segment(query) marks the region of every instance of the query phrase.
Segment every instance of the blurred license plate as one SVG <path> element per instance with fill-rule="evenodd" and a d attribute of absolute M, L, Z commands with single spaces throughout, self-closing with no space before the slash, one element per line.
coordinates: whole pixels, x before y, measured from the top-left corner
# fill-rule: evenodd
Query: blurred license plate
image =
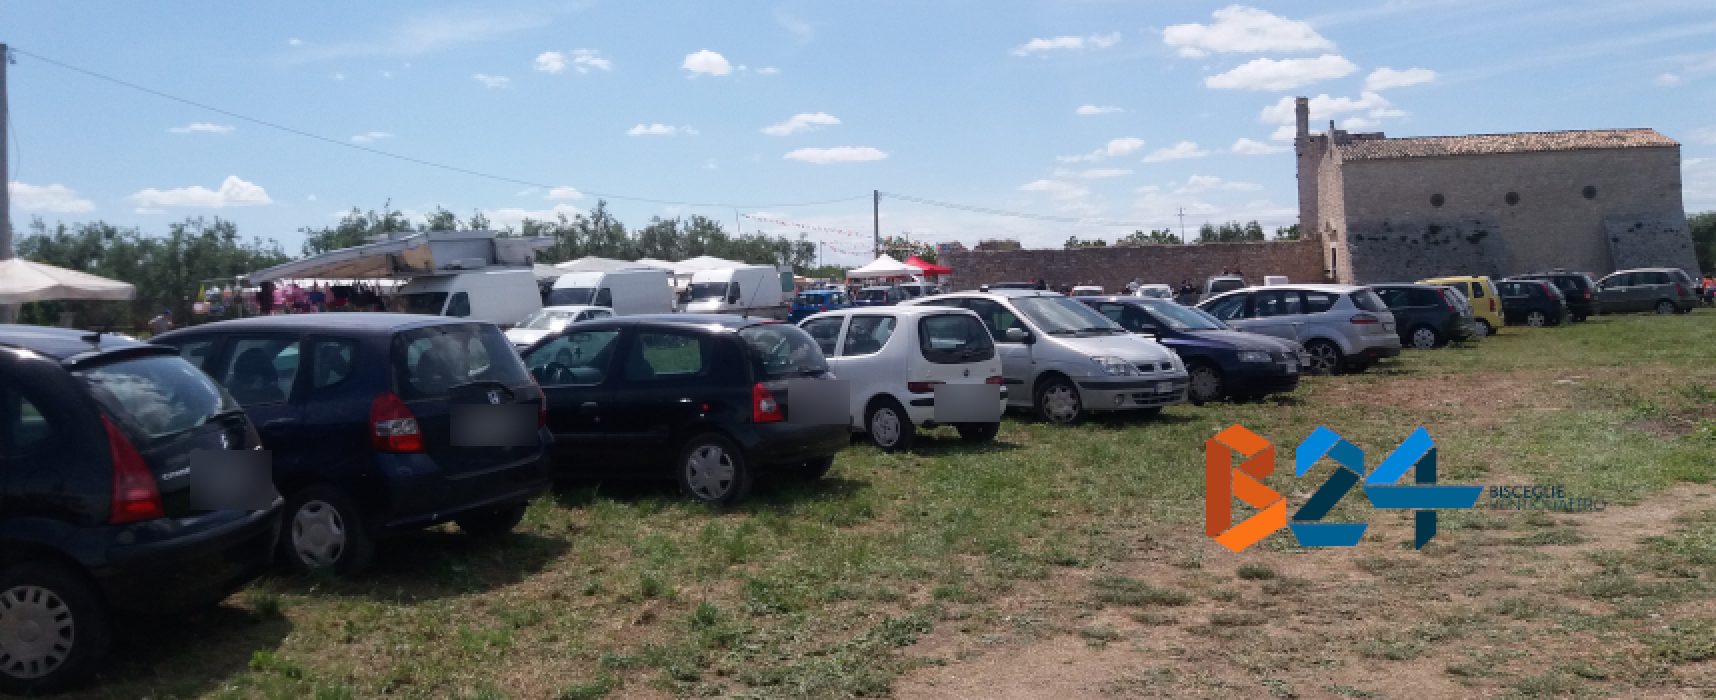
<path fill-rule="evenodd" d="M 1174 384 L 1171 382 L 1158 382 L 1156 388 L 1157 393 L 1166 393 L 1174 391 Z"/>
<path fill-rule="evenodd" d="M 1385 331 L 1390 331 L 1390 332 L 1394 331 L 1394 324 L 1386 322 L 1382 324 Z"/>
<path fill-rule="evenodd" d="M 1297 362 L 1290 360 L 1283 363 L 1286 371 L 1290 373 L 1296 372 L 1298 368 Z"/>

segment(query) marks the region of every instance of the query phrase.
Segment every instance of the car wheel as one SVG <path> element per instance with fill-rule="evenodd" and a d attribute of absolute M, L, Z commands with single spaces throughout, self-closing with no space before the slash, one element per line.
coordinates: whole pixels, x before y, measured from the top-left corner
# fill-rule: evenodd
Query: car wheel
<path fill-rule="evenodd" d="M 1491 336 L 1495 333 L 1494 329 L 1490 322 L 1484 319 L 1477 319 L 1474 323 L 1474 336 L 1480 338 Z"/>
<path fill-rule="evenodd" d="M 1655 312 L 1660 315 L 1665 315 L 1677 312 L 1677 310 L 1673 302 L 1666 300 L 1662 300 L 1657 302 L 1654 308 Z"/>
<path fill-rule="evenodd" d="M 462 531 L 469 535 L 484 538 L 496 538 L 510 533 L 522 520 L 528 508 L 528 503 L 520 503 L 509 506 L 490 509 L 456 518 L 454 521 Z"/>
<path fill-rule="evenodd" d="M 1340 374 L 1344 367 L 1344 359 L 1340 350 L 1334 343 L 1326 340 L 1313 340 L 1304 345 L 1308 359 L 1307 367 L 1314 374 Z"/>
<path fill-rule="evenodd" d="M 1224 379 L 1219 369 L 1211 365 L 1199 363 L 1189 367 L 1188 401 L 1195 405 L 1201 405 L 1208 402 L 1221 400 L 1226 394 Z"/>
<path fill-rule="evenodd" d="M 1411 345 L 1416 348 L 1425 349 L 1438 347 L 1442 345 L 1441 334 L 1429 326 L 1418 326 L 1412 330 L 1410 337 Z"/>
<path fill-rule="evenodd" d="M 885 452 L 909 450 L 915 438 L 915 427 L 906 411 L 892 398 L 880 398 L 872 401 L 865 423 L 867 435 L 872 443 Z"/>
<path fill-rule="evenodd" d="M 0 693 L 23 695 L 52 690 L 85 678 L 106 654 L 111 632 L 105 607 L 92 586 L 79 574 L 53 564 L 30 562 L 13 565 L 0 572 Z"/>
<path fill-rule="evenodd" d="M 373 554 L 373 542 L 358 510 L 344 492 L 330 486 L 320 485 L 308 487 L 294 494 L 289 501 L 281 534 L 281 554 L 291 568 L 302 572 L 321 571 L 344 575 L 356 573 L 367 566 Z"/>
<path fill-rule="evenodd" d="M 677 472 L 682 493 L 698 503 L 720 506 L 730 505 L 744 499 L 751 487 L 752 477 L 743 456 L 731 441 L 713 433 L 694 437 L 680 455 Z"/>
<path fill-rule="evenodd" d="M 1542 311 L 1531 311 L 1525 316 L 1526 325 L 1533 327 L 1542 327 L 1549 324 L 1547 322 L 1547 317 Z"/>
<path fill-rule="evenodd" d="M 958 424 L 956 428 L 962 440 L 972 443 L 976 443 L 993 441 L 998 434 L 1000 427 L 1000 423 L 978 423 Z"/>
<path fill-rule="evenodd" d="M 1578 323 L 1585 322 L 1589 316 L 1586 314 L 1573 314 L 1571 318 L 1573 322 Z"/>
<path fill-rule="evenodd" d="M 1073 383 L 1068 379 L 1057 377 L 1043 382 L 1037 391 L 1036 402 L 1038 414 L 1045 421 L 1062 425 L 1077 423 L 1083 416 L 1082 399 Z"/>

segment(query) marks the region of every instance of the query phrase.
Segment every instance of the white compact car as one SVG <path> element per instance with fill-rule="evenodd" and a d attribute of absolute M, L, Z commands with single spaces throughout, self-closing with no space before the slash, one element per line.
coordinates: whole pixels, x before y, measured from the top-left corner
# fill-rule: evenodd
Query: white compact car
<path fill-rule="evenodd" d="M 562 305 L 546 307 L 527 317 L 512 328 L 505 331 L 506 337 L 515 348 L 525 348 L 546 336 L 554 333 L 570 323 L 609 317 L 613 315 L 612 310 L 606 307 L 583 305 Z"/>
<path fill-rule="evenodd" d="M 855 308 L 818 313 L 803 320 L 798 325 L 819 342 L 832 373 L 848 383 L 851 426 L 884 451 L 909 449 L 917 429 L 951 424 L 967 442 L 991 441 L 997 434 L 1007 399 L 1000 358 L 989 331 L 979 316 L 969 310 L 932 306 L 891 306 Z"/>

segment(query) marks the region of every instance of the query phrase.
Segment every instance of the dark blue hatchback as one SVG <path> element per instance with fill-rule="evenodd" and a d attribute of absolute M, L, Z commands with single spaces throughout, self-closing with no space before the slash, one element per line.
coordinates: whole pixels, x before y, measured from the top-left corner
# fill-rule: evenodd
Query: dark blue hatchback
<path fill-rule="evenodd" d="M 850 307 L 850 302 L 845 292 L 834 290 L 807 290 L 799 293 L 795 298 L 789 317 L 789 321 L 794 323 L 810 315 L 824 311 L 843 309 Z"/>
<path fill-rule="evenodd" d="M 1164 299 L 1113 296 L 1078 298 L 1129 331 L 1152 336 L 1178 354 L 1186 365 L 1190 379 L 1188 399 L 1195 404 L 1227 398 L 1248 399 L 1295 390 L 1305 361 L 1303 350 L 1297 343 L 1259 334 L 1233 330 L 1207 313 Z"/>
<path fill-rule="evenodd" d="M 174 348 L 225 387 L 250 416 L 273 455 L 275 485 L 286 499 L 279 554 L 292 568 L 354 572 L 368 562 L 376 541 L 390 534 L 451 521 L 470 534 L 485 536 L 506 533 L 521 520 L 529 500 L 547 489 L 550 436 L 545 426 L 543 395 L 500 330 L 491 324 L 432 316 L 380 313 L 328 313 L 225 321 L 167 333 L 154 341 Z"/>

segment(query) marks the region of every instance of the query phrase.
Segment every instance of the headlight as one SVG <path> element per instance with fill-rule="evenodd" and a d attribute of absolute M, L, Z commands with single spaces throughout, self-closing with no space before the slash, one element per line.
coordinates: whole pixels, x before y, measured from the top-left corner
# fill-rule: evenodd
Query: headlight
<path fill-rule="evenodd" d="M 1110 376 L 1136 376 L 1140 373 L 1133 364 L 1121 358 L 1112 356 L 1098 356 L 1091 359 L 1097 365 L 1099 371 Z"/>
<path fill-rule="evenodd" d="M 1271 361 L 1270 353 L 1262 351 L 1242 351 L 1237 354 L 1239 362 L 1267 363 Z"/>

